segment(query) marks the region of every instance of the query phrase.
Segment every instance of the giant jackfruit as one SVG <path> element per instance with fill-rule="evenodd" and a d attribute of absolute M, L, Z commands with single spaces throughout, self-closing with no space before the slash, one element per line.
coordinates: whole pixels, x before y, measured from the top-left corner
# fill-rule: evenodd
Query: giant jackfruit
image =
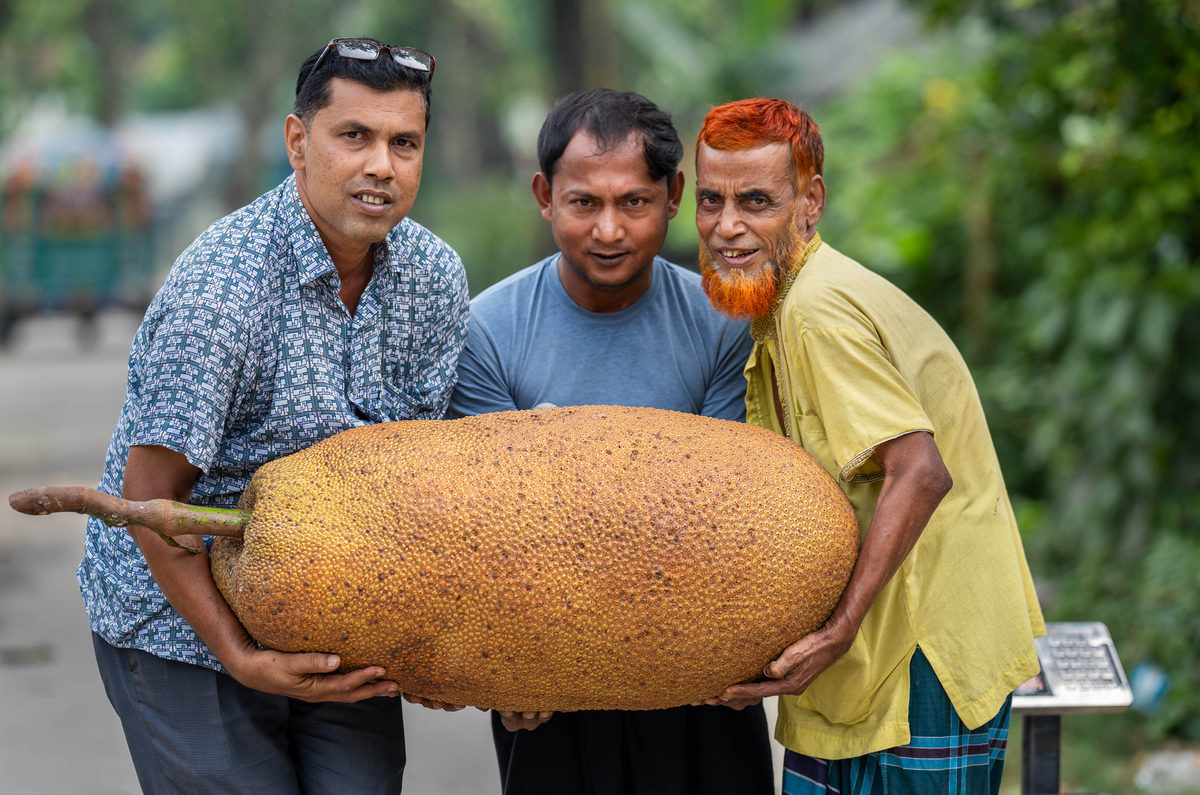
<path fill-rule="evenodd" d="M 198 514 L 206 532 L 226 533 L 212 547 L 211 567 L 220 590 L 249 633 L 263 645 L 283 651 L 336 651 L 346 670 L 380 664 L 405 692 L 445 702 L 506 710 L 655 709 L 691 703 L 720 694 L 731 683 L 754 679 L 784 647 L 821 624 L 837 603 L 855 562 L 859 536 L 853 512 L 837 484 L 815 460 L 786 438 L 752 426 L 662 410 L 588 406 L 490 414 L 453 421 L 403 421 L 354 428 L 259 468 L 241 499 L 241 515 L 209 511 Z M 171 536 L 198 530 L 149 518 L 165 501 L 130 503 L 139 513 L 83 501 L 79 494 L 32 489 L 9 498 L 20 511 L 88 511 L 114 524 L 148 524 Z M 244 528 L 212 530 L 212 522 L 245 522 Z"/>

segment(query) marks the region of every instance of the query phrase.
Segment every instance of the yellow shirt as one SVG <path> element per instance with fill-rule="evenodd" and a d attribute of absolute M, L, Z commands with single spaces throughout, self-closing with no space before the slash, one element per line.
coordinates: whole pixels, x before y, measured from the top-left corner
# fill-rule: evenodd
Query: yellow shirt
<path fill-rule="evenodd" d="M 898 571 L 877 597 L 848 653 L 820 676 L 802 696 L 780 696 L 776 738 L 789 749 L 819 758 L 848 758 L 908 743 L 909 659 L 919 644 L 965 725 L 974 729 L 996 715 L 1009 693 L 1040 670 L 1032 638 L 1046 632 L 1018 531 L 977 392 L 964 361 L 947 335 L 925 311 L 889 282 L 817 240 L 817 247 L 798 272 L 762 342 L 755 345 L 747 365 L 747 421 L 789 436 L 819 460 L 846 490 L 864 535 L 873 515 L 883 476 L 871 456 L 878 444 L 912 431 L 931 431 L 954 484 Z M 788 428 L 780 428 L 775 409 L 771 375 L 777 373 Z"/>

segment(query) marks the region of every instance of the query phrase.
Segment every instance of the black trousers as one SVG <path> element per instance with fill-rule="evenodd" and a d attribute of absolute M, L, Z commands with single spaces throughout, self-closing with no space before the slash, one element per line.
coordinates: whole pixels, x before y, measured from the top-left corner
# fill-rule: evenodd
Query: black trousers
<path fill-rule="evenodd" d="M 737 711 L 727 707 L 685 706 L 665 710 L 645 711 L 595 711 L 555 713 L 549 721 L 532 731 L 510 732 L 503 727 L 497 712 L 490 715 L 504 795 L 773 795 L 774 789 L 770 740 L 762 706 Z"/>

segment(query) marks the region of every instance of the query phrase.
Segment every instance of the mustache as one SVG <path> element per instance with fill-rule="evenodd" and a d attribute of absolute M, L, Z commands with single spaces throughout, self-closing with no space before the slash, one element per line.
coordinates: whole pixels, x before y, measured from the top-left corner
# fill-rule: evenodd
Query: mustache
<path fill-rule="evenodd" d="M 799 217 L 794 217 L 775 247 L 773 260 L 767 262 L 760 273 L 750 277 L 740 270 L 719 268 L 711 250 L 703 238 L 699 242 L 699 260 L 703 287 L 711 303 L 717 311 L 739 320 L 754 320 L 768 315 L 775 305 L 783 272 L 789 269 L 803 247 L 805 230 L 801 229 Z"/>
<path fill-rule="evenodd" d="M 778 293 L 779 269 L 775 262 L 768 262 L 758 275 L 748 276 L 740 270 L 721 269 L 717 266 L 707 245 L 702 241 L 699 247 L 699 259 L 703 288 L 712 305 L 718 312 L 740 320 L 753 320 L 769 314 L 773 307 Z"/>

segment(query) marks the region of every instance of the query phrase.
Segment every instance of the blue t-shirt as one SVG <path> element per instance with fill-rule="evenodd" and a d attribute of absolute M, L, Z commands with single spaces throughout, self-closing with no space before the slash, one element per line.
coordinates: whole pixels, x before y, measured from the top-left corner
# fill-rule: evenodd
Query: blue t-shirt
<path fill-rule="evenodd" d="M 134 336 L 129 361 L 126 396 L 107 454 L 100 490 L 119 496 L 130 445 L 160 445 L 184 454 L 201 473 L 192 491 L 192 504 L 233 507 L 257 467 L 354 426 L 389 420 L 440 418 L 445 413 L 466 331 L 468 293 L 462 261 L 450 247 L 416 222 L 404 218 L 375 249 L 375 269 L 352 316 L 338 297 L 340 279 L 291 177 L 252 204 L 216 222 L 180 255 Z M 220 670 L 220 664 L 160 592 L 139 549 L 127 531 L 90 518 L 78 578 L 92 628 L 111 644 Z"/>
<path fill-rule="evenodd" d="M 493 285 L 473 299 L 467 344 L 459 361 L 458 382 L 451 401 L 450 416 L 464 416 L 503 410 L 530 409 L 544 404 L 563 405 L 603 404 L 660 408 L 739 421 L 744 419 L 746 383 L 742 372 L 753 342 L 746 324 L 717 314 L 703 292 L 698 274 L 656 257 L 649 289 L 630 306 L 614 313 L 594 313 L 580 307 L 567 294 L 556 271 L 560 255 L 554 255 Z"/>

